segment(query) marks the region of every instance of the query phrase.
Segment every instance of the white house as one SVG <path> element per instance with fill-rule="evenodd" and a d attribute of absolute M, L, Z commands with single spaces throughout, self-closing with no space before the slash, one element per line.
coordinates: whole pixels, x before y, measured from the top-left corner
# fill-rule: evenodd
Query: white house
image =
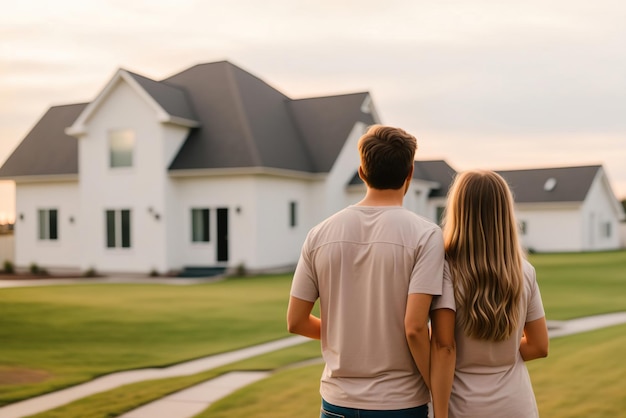
<path fill-rule="evenodd" d="M 254 76 L 227 61 L 194 66 L 159 82 L 119 69 L 91 103 L 51 107 L 0 168 L 0 178 L 16 181 L 15 266 L 23 269 L 34 263 L 51 271 L 77 271 L 161 273 L 197 268 L 244 268 L 257 271 L 293 266 L 298 258 L 301 244 L 309 228 L 326 216 L 362 198 L 362 186 L 351 184 L 359 164 L 356 141 L 370 124 L 379 123 L 370 94 L 361 93 L 293 100 Z M 441 184 L 428 177 L 417 179 L 410 192 L 415 198 L 408 202 L 417 211 L 436 215 L 427 196 Z M 425 162 L 424 166 L 448 167 L 446 187 L 455 172 L 443 162 Z"/>
<path fill-rule="evenodd" d="M 297 261 L 302 243 L 309 229 L 328 215 L 362 198 L 365 189 L 357 174 L 359 162 L 356 142 L 369 125 L 380 122 L 368 92 L 293 100 L 234 64 L 224 61 L 194 66 L 163 80 L 157 81 L 120 69 L 91 103 L 50 107 L 0 168 L 0 179 L 12 179 L 16 184 L 15 266 L 24 269 L 34 263 L 50 271 L 78 271 L 156 273 L 176 272 L 206 274 L 209 269 L 235 269 L 242 266 L 252 272 L 291 268 Z M 601 167 L 595 167 L 588 184 L 575 186 L 587 191 L 576 198 L 519 201 L 520 215 L 526 226 L 525 244 L 539 251 L 582 250 L 614 248 L 618 219 L 622 217 Z M 444 161 L 415 161 L 414 179 L 405 199 L 406 207 L 434 221 L 440 220 L 448 190 L 456 171 Z M 557 184 L 546 196 L 557 197 L 570 179 L 554 175 Z M 505 177 L 518 184 L 512 174 Z"/>
<path fill-rule="evenodd" d="M 613 250 L 621 248 L 620 229 L 620 221 L 624 219 L 624 209 L 613 193 L 605 171 L 601 165 L 566 167 L 508 171 L 499 171 L 512 188 L 516 203 L 516 213 L 521 230 L 522 244 L 531 251 L 544 252 L 571 252 Z"/>

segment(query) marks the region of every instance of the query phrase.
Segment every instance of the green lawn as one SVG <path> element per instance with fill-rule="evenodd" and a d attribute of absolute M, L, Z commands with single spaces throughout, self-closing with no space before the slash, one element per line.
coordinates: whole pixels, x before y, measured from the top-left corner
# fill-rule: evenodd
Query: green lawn
<path fill-rule="evenodd" d="M 626 251 L 585 253 L 577 254 L 531 254 L 529 259 L 536 269 L 537 277 L 548 319 L 556 319 L 560 320 L 611 312 L 626 311 L 626 255 Z"/>
<path fill-rule="evenodd" d="M 626 344 L 626 324 L 591 332 L 556 339 L 551 341 L 549 358 L 529 362 L 528 365 L 541 416 L 552 418 L 576 418 L 580 417 L 611 418 L 622 416 L 626 406 L 626 397 L 624 393 L 624 379 L 626 375 L 626 366 L 622 357 L 618 355 Z M 296 369 L 281 371 L 266 379 L 248 386 L 215 403 L 194 418 L 217 418 L 238 417 L 273 418 L 298 416 L 307 417 L 318 416 L 320 403 L 319 380 L 323 365 L 313 365 Z"/>
<path fill-rule="evenodd" d="M 0 289 L 0 405 L 54 390 L 112 372 L 127 369 L 170 365 L 182 361 L 286 337 L 285 315 L 291 276 L 284 275 L 239 279 L 189 286 L 101 284 L 12 289 Z M 565 319 L 614 311 L 626 311 L 626 251 L 588 254 L 534 254 L 529 258 L 536 268 L 548 319 Z M 113 416 L 168 393 L 187 387 L 221 373 L 220 369 L 188 377 L 138 383 L 81 400 L 75 414 L 67 411 L 42 414 L 47 417 Z M 320 366 L 312 366 L 313 380 L 300 382 L 308 389 L 311 384 L 316 395 Z M 268 363 L 258 367 L 270 369 L 292 362 L 286 351 L 282 353 L 275 367 Z M 313 343 L 313 353 L 294 355 L 293 360 L 319 355 L 319 346 Z M 560 353 L 554 349 L 559 343 L 557 339 L 549 358 L 536 364 L 549 364 Z M 598 341 L 582 340 L 581 347 L 598 346 Z M 299 381 L 302 370 L 284 370 Z M 305 408 L 307 404 L 303 399 L 297 408 Z M 583 377 L 579 383 L 585 387 L 587 380 Z M 589 362 L 599 361 L 592 357 Z"/>
<path fill-rule="evenodd" d="M 284 320 L 289 290 L 289 276 L 237 279 L 191 286 L 104 284 L 5 289 L 0 290 L 0 405 L 12 402 L 83 381 L 117 370 L 169 365 L 186 360 L 252 345 L 288 336 Z M 24 379 L 24 384 L 10 384 Z"/>

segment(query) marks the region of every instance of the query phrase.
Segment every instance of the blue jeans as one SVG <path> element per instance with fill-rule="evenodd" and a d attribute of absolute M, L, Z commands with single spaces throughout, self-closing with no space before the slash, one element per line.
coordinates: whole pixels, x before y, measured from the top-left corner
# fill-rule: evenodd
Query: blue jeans
<path fill-rule="evenodd" d="M 338 406 L 327 403 L 326 401 L 322 399 L 322 404 L 320 418 L 428 418 L 428 404 L 412 408 L 393 410 L 365 410 Z"/>

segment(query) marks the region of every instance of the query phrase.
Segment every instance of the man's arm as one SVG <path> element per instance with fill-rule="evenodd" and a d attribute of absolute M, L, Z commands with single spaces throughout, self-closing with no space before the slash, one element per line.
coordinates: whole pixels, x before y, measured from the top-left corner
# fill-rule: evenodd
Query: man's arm
<path fill-rule="evenodd" d="M 289 332 L 292 333 L 319 340 L 321 336 L 321 320 L 311 314 L 315 302 L 311 302 L 291 296 L 290 299 L 287 312 L 287 327 Z"/>
<path fill-rule="evenodd" d="M 453 383 L 456 358 L 456 349 L 454 332 L 455 322 L 455 312 L 451 309 L 436 309 L 431 312 L 431 326 L 432 330 L 431 341 L 431 389 L 433 404 L 434 416 L 438 418 L 444 418 L 448 416 L 448 405 Z"/>
<path fill-rule="evenodd" d="M 404 321 L 406 338 L 414 361 L 428 388 L 430 388 L 430 345 L 428 325 L 429 315 L 429 311 L 432 299 L 432 295 L 415 293 L 408 295 L 406 312 Z"/>
<path fill-rule="evenodd" d="M 546 321 L 545 317 L 543 317 L 533 321 L 527 322 L 524 327 L 524 334 L 520 346 L 520 352 L 524 361 L 527 361 L 539 358 L 547 357 L 548 353 L 549 343 Z"/>

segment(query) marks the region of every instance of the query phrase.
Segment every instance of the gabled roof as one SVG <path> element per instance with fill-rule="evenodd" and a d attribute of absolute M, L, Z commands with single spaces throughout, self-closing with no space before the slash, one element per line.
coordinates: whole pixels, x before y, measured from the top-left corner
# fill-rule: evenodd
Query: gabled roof
<path fill-rule="evenodd" d="M 189 170 L 225 168 L 273 168 L 312 173 L 322 173 L 330 170 L 355 123 L 361 121 L 367 124 L 377 123 L 375 116 L 361 106 L 370 95 L 362 93 L 297 100 L 293 100 L 253 75 L 226 61 L 197 65 L 161 81 L 157 81 L 120 69 L 95 99 L 74 112 L 65 114 L 56 121 L 42 118 L 28 135 L 28 152 L 19 151 L 20 168 L 12 163 L 3 167 L 1 172 L 7 178 L 25 175 L 46 175 L 58 172 L 78 173 L 77 150 L 65 153 L 66 148 L 55 145 L 59 137 L 69 141 L 76 147 L 76 140 L 64 134 L 81 135 L 85 130 L 85 124 L 118 81 L 124 80 L 154 108 L 160 122 L 177 123 L 191 128 L 190 133 L 169 168 L 170 172 L 184 173 Z M 44 156 L 55 155 L 54 160 L 63 165 L 43 168 L 33 153 L 32 162 L 29 156 L 33 150 Z M 52 108 L 50 117 L 55 118 L 58 111 Z"/>
<path fill-rule="evenodd" d="M 153 108 L 159 121 L 163 123 L 172 123 L 188 127 L 197 127 L 199 124 L 188 101 L 184 90 L 177 87 L 158 82 L 120 68 L 113 77 L 93 101 L 89 103 L 72 124 L 65 129 L 66 133 L 77 137 L 85 133 L 85 126 L 87 122 L 118 83 L 122 80 L 129 84 L 131 88 Z"/>
<path fill-rule="evenodd" d="M 363 112 L 361 106 L 369 97 L 369 93 L 355 93 L 346 95 L 323 97 L 295 100 L 289 103 L 291 112 L 299 128 L 306 147 L 312 159 L 314 166 L 314 171 L 321 172 L 328 172 L 332 167 L 336 158 L 341 150 L 356 121 L 362 122 L 366 125 L 371 125 L 377 122 L 372 114 Z"/>
<path fill-rule="evenodd" d="M 46 176 L 78 174 L 78 139 L 65 134 L 64 129 L 70 126 L 87 105 L 86 103 L 78 104 L 51 107 L 41 118 L 0 168 L 0 178 L 10 178 L 28 176 Z"/>
<path fill-rule="evenodd" d="M 164 82 L 159 82 L 131 72 L 126 71 L 163 109 L 166 112 L 173 117 L 193 121 L 197 121 L 196 115 L 190 103 L 186 92 L 183 88 L 171 85 Z"/>
<path fill-rule="evenodd" d="M 170 166 L 170 170 L 253 167 L 268 167 L 313 172 L 313 163 L 300 137 L 295 123 L 288 112 L 289 98 L 263 81 L 227 61 L 194 66 L 165 80 L 169 84 L 185 87 L 189 93 L 190 99 L 198 114 L 202 127 L 192 132 Z"/>
<path fill-rule="evenodd" d="M 584 201 L 595 177 L 602 166 L 597 164 L 592 166 L 565 167 L 537 169 L 497 171 L 509 184 L 513 193 L 516 203 L 574 202 L 580 202 Z"/>

